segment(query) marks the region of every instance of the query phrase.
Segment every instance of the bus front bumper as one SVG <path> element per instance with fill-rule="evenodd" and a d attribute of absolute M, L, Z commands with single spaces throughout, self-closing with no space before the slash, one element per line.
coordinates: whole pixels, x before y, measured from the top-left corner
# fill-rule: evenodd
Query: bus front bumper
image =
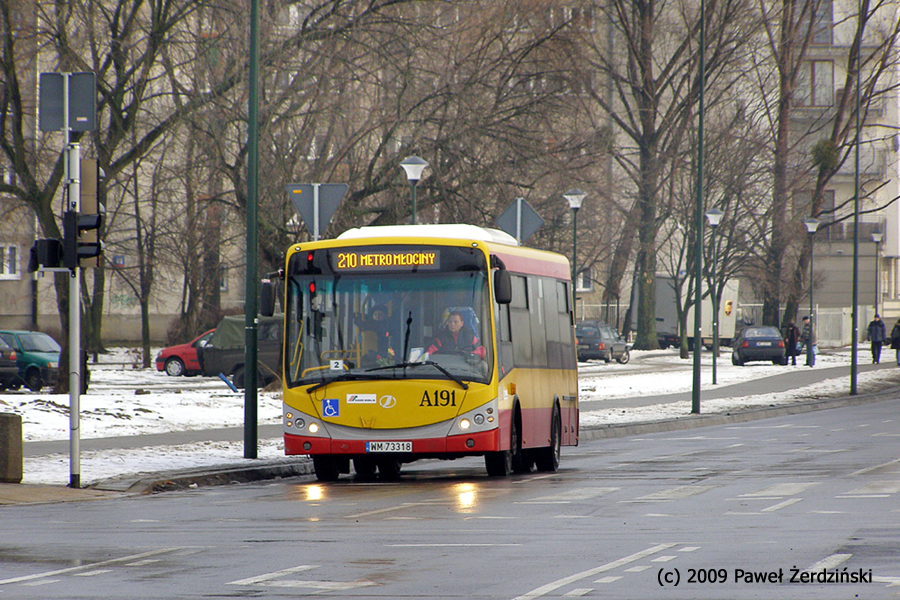
<path fill-rule="evenodd" d="M 392 441 L 412 441 L 412 451 L 409 455 L 422 457 L 448 455 L 475 455 L 500 450 L 500 429 L 436 438 L 410 439 L 397 439 Z M 284 432 L 285 455 L 337 454 L 348 455 L 378 455 L 367 451 L 367 440 L 352 440 L 296 435 Z"/>

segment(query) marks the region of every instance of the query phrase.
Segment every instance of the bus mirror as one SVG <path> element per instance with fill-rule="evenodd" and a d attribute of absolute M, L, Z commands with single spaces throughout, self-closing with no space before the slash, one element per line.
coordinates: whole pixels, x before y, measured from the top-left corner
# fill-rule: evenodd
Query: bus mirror
<path fill-rule="evenodd" d="M 499 269 L 494 272 L 494 293 L 495 299 L 498 304 L 511 304 L 512 298 L 511 277 L 509 273 L 506 269 Z"/>
<path fill-rule="evenodd" d="M 274 283 L 268 280 L 261 281 L 260 290 L 260 302 L 259 311 L 262 316 L 268 317 L 273 316 L 275 309 L 275 288 Z"/>

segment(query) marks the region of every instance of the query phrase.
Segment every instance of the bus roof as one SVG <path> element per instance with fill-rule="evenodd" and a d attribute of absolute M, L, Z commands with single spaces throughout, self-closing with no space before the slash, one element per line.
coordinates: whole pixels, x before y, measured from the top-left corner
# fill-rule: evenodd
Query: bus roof
<path fill-rule="evenodd" d="M 378 237 L 403 237 L 461 239 L 468 239 L 512 246 L 518 246 L 517 240 L 512 236 L 498 229 L 486 228 L 468 224 L 421 224 L 419 225 L 405 225 L 371 226 L 350 229 L 339 235 L 336 239 L 341 240 L 373 238 Z"/>

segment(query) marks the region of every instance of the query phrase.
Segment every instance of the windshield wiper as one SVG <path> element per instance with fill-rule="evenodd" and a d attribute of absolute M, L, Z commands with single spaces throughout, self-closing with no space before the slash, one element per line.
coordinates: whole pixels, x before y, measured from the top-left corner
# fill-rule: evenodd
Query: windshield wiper
<path fill-rule="evenodd" d="M 345 372 L 340 375 L 326 380 L 321 381 L 313 385 L 305 390 L 309 393 L 326 386 L 333 382 L 341 381 L 370 379 L 373 377 L 365 373 L 353 372 Z"/>
<path fill-rule="evenodd" d="M 400 368 L 416 367 L 425 365 L 434 367 L 447 377 L 461 386 L 464 390 L 468 390 L 468 385 L 461 379 L 434 361 L 429 360 L 421 362 L 406 362 L 388 366 L 371 368 L 365 371 L 368 372 L 391 369 Z"/>

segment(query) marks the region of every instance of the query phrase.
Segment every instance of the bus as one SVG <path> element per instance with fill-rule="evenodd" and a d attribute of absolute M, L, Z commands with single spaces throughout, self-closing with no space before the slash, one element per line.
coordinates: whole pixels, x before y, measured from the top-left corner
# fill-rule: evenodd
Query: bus
<path fill-rule="evenodd" d="M 333 481 L 353 469 L 359 477 L 398 478 L 402 464 L 423 458 L 451 459 L 483 455 L 488 475 L 501 477 L 534 469 L 551 472 L 558 468 L 561 446 L 577 446 L 579 431 L 576 351 L 569 262 L 563 255 L 524 247 L 505 232 L 460 223 L 363 227 L 349 230 L 334 239 L 296 244 L 288 249 L 284 271 L 279 272 L 284 287 L 283 420 L 285 454 L 311 456 L 318 481 Z M 272 315 L 276 308 L 275 281 L 264 281 L 261 287 L 260 314 Z"/>

